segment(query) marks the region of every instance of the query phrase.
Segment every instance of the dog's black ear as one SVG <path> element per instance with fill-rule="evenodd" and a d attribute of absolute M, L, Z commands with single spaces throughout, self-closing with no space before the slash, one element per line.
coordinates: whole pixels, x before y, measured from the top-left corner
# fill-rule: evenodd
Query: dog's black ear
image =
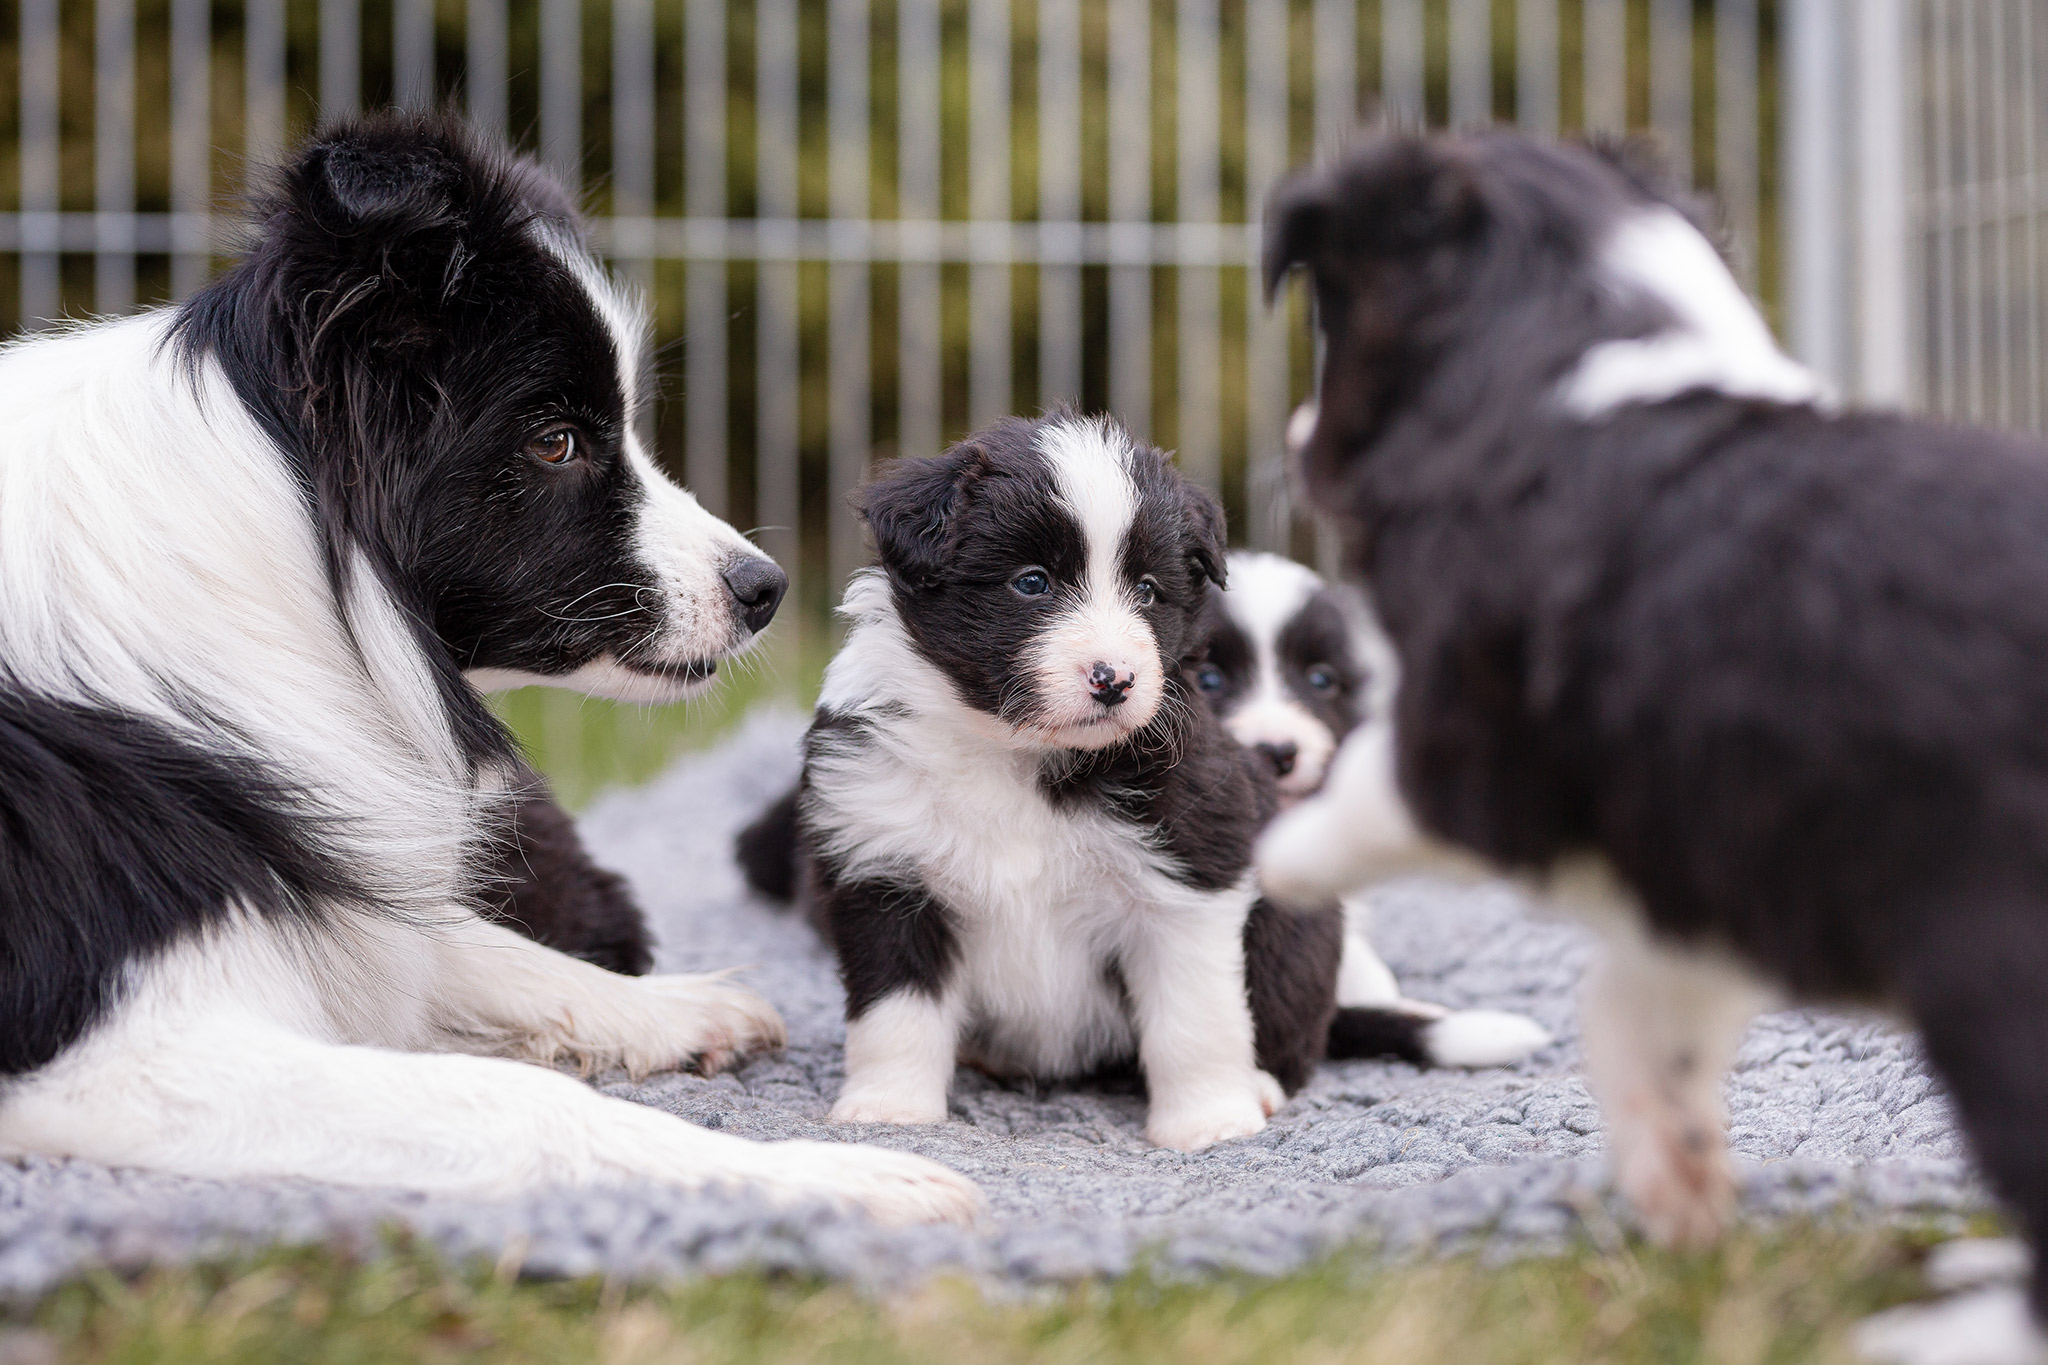
<path fill-rule="evenodd" d="M 917 590 L 937 583 L 951 555 L 956 521 L 974 486 L 989 471 L 989 455 L 978 443 L 962 442 L 938 457 L 899 459 L 855 495 L 855 506 L 873 534 L 879 562 L 895 581 Z"/>
<path fill-rule="evenodd" d="M 1220 588 L 1226 584 L 1227 534 L 1225 511 L 1217 498 L 1199 485 L 1184 484 L 1184 505 L 1189 527 L 1190 559 L 1201 575 Z"/>
<path fill-rule="evenodd" d="M 1310 264 L 1322 247 L 1331 211 L 1330 187 L 1323 176 L 1303 172 L 1282 183 L 1270 198 L 1266 214 L 1263 271 L 1268 302 L 1275 296 L 1289 271 L 1296 266 Z"/>
<path fill-rule="evenodd" d="M 464 165 L 482 155 L 467 132 L 443 120 L 402 116 L 389 116 L 336 126 L 307 147 L 285 173 L 281 188 L 284 201 L 305 223 L 328 236 L 332 246 L 347 254 L 353 249 L 385 258 L 392 249 L 435 238 L 450 246 L 463 223 Z"/>

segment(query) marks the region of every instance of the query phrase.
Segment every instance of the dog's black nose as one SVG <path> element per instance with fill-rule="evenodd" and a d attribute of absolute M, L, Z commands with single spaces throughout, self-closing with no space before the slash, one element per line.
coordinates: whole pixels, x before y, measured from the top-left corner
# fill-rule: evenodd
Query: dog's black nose
<path fill-rule="evenodd" d="M 1126 700 L 1126 694 L 1136 681 L 1134 672 L 1121 672 L 1106 662 L 1099 661 L 1092 664 L 1089 675 L 1089 683 L 1092 695 L 1096 701 L 1107 706 L 1116 706 Z"/>
<path fill-rule="evenodd" d="M 1293 770 L 1298 756 L 1298 746 L 1292 741 L 1277 742 L 1261 742 L 1255 745 L 1256 751 L 1266 757 L 1271 763 L 1277 776 L 1286 776 Z"/>
<path fill-rule="evenodd" d="M 749 557 L 733 561 L 721 573 L 738 605 L 740 617 L 750 632 L 758 633 L 772 620 L 787 588 L 787 575 L 772 561 Z"/>

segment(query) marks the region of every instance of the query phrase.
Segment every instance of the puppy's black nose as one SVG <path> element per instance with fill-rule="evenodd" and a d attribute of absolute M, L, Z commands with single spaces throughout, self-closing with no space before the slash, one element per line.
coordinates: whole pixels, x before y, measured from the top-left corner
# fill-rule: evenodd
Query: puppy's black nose
<path fill-rule="evenodd" d="M 738 605 L 740 618 L 751 633 L 758 633 L 772 620 L 787 588 L 788 577 L 774 562 L 749 556 L 731 562 L 721 574 Z"/>
<path fill-rule="evenodd" d="M 1106 662 L 1099 661 L 1092 664 L 1089 675 L 1089 683 L 1093 699 L 1106 706 L 1116 706 L 1125 701 L 1127 692 L 1135 683 L 1135 672 L 1121 672 Z"/>
<path fill-rule="evenodd" d="M 1262 742 L 1255 745 L 1256 751 L 1266 757 L 1272 765 L 1277 776 L 1286 776 L 1293 770 L 1298 756 L 1298 746 L 1292 741 L 1277 742 Z"/>

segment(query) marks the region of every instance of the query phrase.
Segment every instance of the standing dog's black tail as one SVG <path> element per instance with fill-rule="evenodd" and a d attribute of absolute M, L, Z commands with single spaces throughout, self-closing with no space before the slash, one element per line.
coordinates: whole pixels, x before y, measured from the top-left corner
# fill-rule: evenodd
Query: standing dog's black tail
<path fill-rule="evenodd" d="M 798 789 L 793 786 L 785 795 L 771 804 L 737 836 L 735 843 L 736 856 L 749 886 L 757 893 L 770 899 L 790 901 L 795 897 L 797 874 L 797 811 Z"/>

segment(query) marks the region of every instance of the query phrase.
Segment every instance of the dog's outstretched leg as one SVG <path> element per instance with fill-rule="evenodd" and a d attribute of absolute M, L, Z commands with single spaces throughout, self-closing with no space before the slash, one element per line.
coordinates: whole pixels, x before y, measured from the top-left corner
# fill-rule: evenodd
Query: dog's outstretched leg
<path fill-rule="evenodd" d="M 501 925 L 470 918 L 436 932 L 443 957 L 432 1005 L 448 1046 L 464 1051 L 549 1061 L 568 1057 L 588 1070 L 617 1065 L 635 1076 L 693 1064 L 710 1073 L 737 1056 L 783 1044 L 783 1022 L 765 999 L 722 974 L 625 977 L 544 947 Z"/>
<path fill-rule="evenodd" d="M 1582 1034 L 1589 1084 L 1601 1104 L 1618 1183 L 1651 1240 L 1666 1246 L 1704 1246 L 1720 1236 L 1732 1211 L 1734 1188 L 1727 1157 L 1723 1080 L 1749 1020 L 1765 1004 L 1769 994 L 1731 961 L 1651 939 L 1640 924 L 1612 924 L 1604 956 L 1590 969 L 1582 989 Z"/>
<path fill-rule="evenodd" d="M 507 1059 L 398 1051 L 324 1041 L 264 1017 L 259 1006 L 218 997 L 189 1007 L 132 1006 L 61 1059 L 13 1087 L 0 1105 L 0 1153 L 58 1155 L 204 1178 L 300 1178 L 359 1187 L 388 1187 L 451 1195 L 500 1197 L 551 1185 L 620 1185 L 648 1182 L 691 1188 L 758 1188 L 780 1203 L 820 1200 L 859 1208 L 892 1223 L 970 1219 L 979 1196 L 967 1179 L 922 1158 L 874 1148 L 819 1142 L 759 1143 L 702 1129 L 646 1106 L 605 1096 L 557 1071 Z"/>

